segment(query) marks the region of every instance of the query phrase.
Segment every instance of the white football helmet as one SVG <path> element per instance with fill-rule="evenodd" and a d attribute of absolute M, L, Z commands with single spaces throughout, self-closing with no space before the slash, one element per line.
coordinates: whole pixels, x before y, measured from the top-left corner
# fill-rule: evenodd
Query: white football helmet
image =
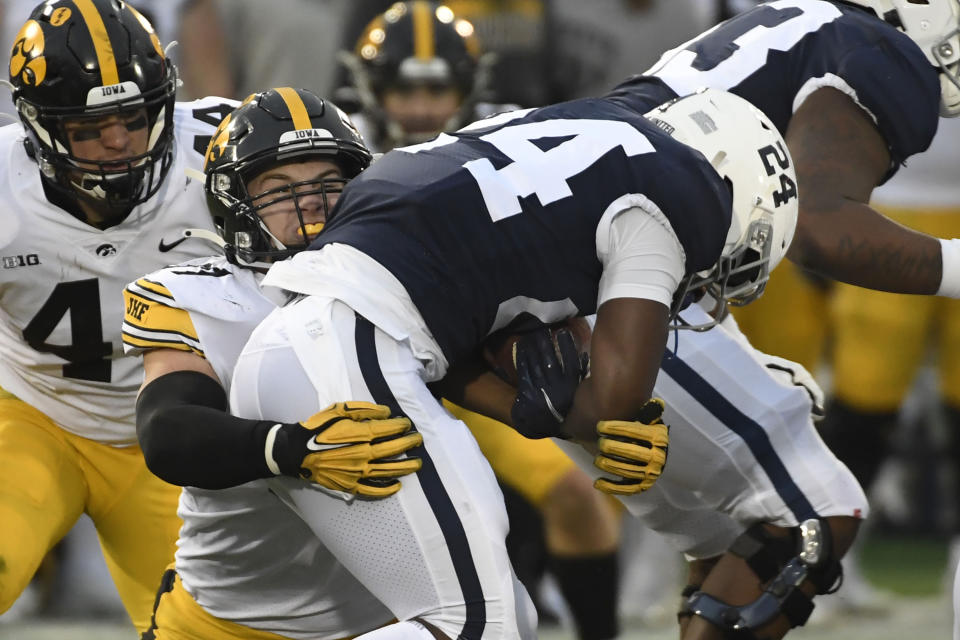
<path fill-rule="evenodd" d="M 853 4 L 860 5 L 871 10 L 880 18 L 904 32 L 920 47 L 931 64 L 940 70 L 941 93 L 940 114 L 945 117 L 955 117 L 960 115 L 960 2 L 956 0 L 847 0 Z"/>
<path fill-rule="evenodd" d="M 702 90 L 666 103 L 647 113 L 646 117 L 673 137 L 703 154 L 717 172 L 732 189 L 732 219 L 720 259 L 713 269 L 693 275 L 682 284 L 675 303 L 679 309 L 687 294 L 696 292 L 705 287 L 716 300 L 738 306 L 746 305 L 761 295 L 772 270 L 785 255 L 794 234 L 798 212 L 798 193 L 793 163 L 783 138 L 770 120 L 748 101 L 729 92 L 713 89 Z M 710 326 L 692 328 L 705 329 Z"/>

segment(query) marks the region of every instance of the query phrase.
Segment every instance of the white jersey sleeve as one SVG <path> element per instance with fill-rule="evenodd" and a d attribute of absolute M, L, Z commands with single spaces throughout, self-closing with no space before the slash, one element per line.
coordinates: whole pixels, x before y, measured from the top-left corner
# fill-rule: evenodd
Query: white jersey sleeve
<path fill-rule="evenodd" d="M 222 257 L 195 260 L 162 269 L 138 279 L 127 286 L 123 293 L 125 300 L 125 314 L 122 333 L 124 349 L 127 354 L 139 354 L 147 350 L 164 348 L 190 351 L 208 360 L 225 389 L 229 390 L 229 383 L 234 364 L 251 331 L 277 306 L 260 291 L 258 273 L 229 263 Z"/>
<path fill-rule="evenodd" d="M 47 201 L 37 166 L 24 151 L 22 127 L 17 123 L 0 129 L 0 232 L 0 386 L 54 420 L 61 428 L 87 438 L 120 446 L 136 442 L 134 418 L 136 392 L 143 378 L 139 360 L 124 356 L 120 337 L 124 285 L 144 273 L 210 253 L 210 246 L 198 240 L 183 241 L 182 229 L 193 227 L 213 229 L 200 182 L 186 179 L 185 168 L 202 169 L 206 145 L 221 117 L 235 102 L 210 98 L 189 103 L 177 103 L 174 114 L 174 150 L 169 171 L 158 193 L 132 211 L 121 223 L 104 230 L 94 228 Z"/>
<path fill-rule="evenodd" d="M 644 298 L 660 302 L 669 308 L 675 293 L 684 274 L 685 257 L 683 248 L 668 220 L 651 202 L 647 201 L 644 206 L 631 207 L 617 214 L 609 224 L 602 224 L 598 227 L 597 251 L 603 267 L 598 294 L 598 307 L 608 300 L 615 298 Z"/>

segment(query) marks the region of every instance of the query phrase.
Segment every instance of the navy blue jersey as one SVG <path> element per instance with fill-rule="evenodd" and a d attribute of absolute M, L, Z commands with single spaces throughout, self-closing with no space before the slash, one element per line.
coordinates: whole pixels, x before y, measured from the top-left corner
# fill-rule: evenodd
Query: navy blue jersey
<path fill-rule="evenodd" d="M 892 164 L 888 179 L 909 156 L 927 149 L 937 129 L 940 93 L 938 73 L 911 38 L 862 8 L 818 0 L 780 0 L 753 8 L 667 53 L 647 73 L 628 79 L 610 94 L 642 111 L 702 87 L 728 90 L 751 102 L 769 117 L 784 136 L 795 108 L 813 91 L 824 86 L 837 88 L 850 96 L 871 114 L 890 151 Z"/>
<path fill-rule="evenodd" d="M 449 361 L 474 350 L 492 330 L 516 326 L 517 318 L 548 322 L 596 312 L 601 266 L 597 253 L 597 229 L 615 213 L 643 202 L 659 209 L 670 222 L 685 251 L 687 272 L 709 269 L 718 261 L 730 223 L 732 194 L 702 156 L 667 136 L 634 110 L 604 99 L 586 99 L 525 111 L 502 114 L 424 144 L 398 149 L 386 154 L 347 186 L 334 209 L 331 221 L 311 248 L 338 242 L 353 246 L 385 266 L 405 287 Z"/>

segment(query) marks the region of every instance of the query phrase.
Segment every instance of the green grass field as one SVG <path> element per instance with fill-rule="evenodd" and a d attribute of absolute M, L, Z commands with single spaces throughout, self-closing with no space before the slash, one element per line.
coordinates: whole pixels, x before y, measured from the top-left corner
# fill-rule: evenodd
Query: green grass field
<path fill-rule="evenodd" d="M 897 536 L 879 538 L 868 542 L 864 548 L 862 556 L 864 573 L 873 585 L 880 589 L 907 596 L 923 597 L 936 596 L 941 594 L 943 575 L 947 562 L 947 549 L 945 541 L 933 538 Z"/>

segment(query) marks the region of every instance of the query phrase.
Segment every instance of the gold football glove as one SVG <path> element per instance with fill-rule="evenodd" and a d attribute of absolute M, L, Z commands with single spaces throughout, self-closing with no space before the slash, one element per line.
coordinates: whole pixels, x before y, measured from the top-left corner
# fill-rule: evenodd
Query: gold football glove
<path fill-rule="evenodd" d="M 606 493 L 616 495 L 631 495 L 643 492 L 652 487 L 661 474 L 666 462 L 669 439 L 669 427 L 662 422 L 664 403 L 659 397 L 648 400 L 641 408 L 637 421 L 608 420 L 598 422 L 597 430 L 600 435 L 598 442 L 599 453 L 594 460 L 595 466 L 605 472 L 612 474 L 616 478 L 597 478 L 594 487 Z"/>
<path fill-rule="evenodd" d="M 409 419 L 402 417 L 391 418 L 389 407 L 365 402 L 335 403 L 301 423 L 276 424 L 269 432 L 265 447 L 267 465 L 273 473 L 294 476 L 333 489 L 372 498 L 388 497 L 400 489 L 399 477 L 418 471 L 423 463 L 416 457 L 397 457 L 422 444 L 422 436 L 413 430 Z"/>

